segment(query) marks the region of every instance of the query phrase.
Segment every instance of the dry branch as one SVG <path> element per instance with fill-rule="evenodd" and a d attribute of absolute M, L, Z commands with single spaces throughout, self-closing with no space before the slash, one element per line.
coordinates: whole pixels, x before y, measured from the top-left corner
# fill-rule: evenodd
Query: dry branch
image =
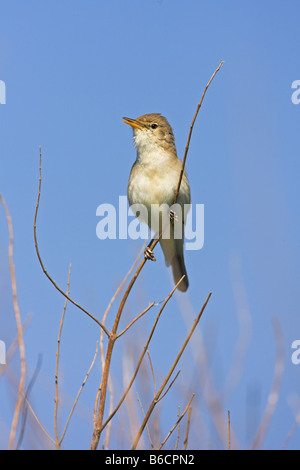
<path fill-rule="evenodd" d="M 39 262 L 45 275 L 59 292 L 68 300 L 98 324 L 109 337 L 109 333 L 103 324 L 89 312 L 75 301 L 61 289 L 47 271 L 42 260 L 39 250 L 36 231 L 36 226 L 37 218 L 39 207 L 41 193 L 42 175 L 41 169 L 42 155 L 41 148 L 40 146 L 39 157 L 39 183 L 38 194 L 35 212 L 33 228 L 34 228 L 34 235 L 35 247 Z"/>
<path fill-rule="evenodd" d="M 187 438 L 189 429 L 190 415 L 191 406 L 190 406 L 192 401 L 194 397 L 194 395 L 193 393 L 187 405 L 182 414 L 179 415 L 177 420 L 176 422 L 160 445 L 159 448 L 160 449 L 163 447 L 171 435 L 177 427 L 179 428 L 180 423 L 183 418 L 188 410 L 189 410 L 189 416 L 187 424 L 187 429 L 186 433 L 185 442 L 187 442 Z M 179 439 L 179 434 L 178 437 Z"/>
<path fill-rule="evenodd" d="M 274 413 L 278 402 L 280 389 L 284 370 L 284 364 L 285 348 L 282 329 L 279 321 L 277 317 L 272 318 L 272 323 L 275 341 L 276 353 L 276 358 L 275 362 L 273 382 L 271 388 L 268 398 L 266 407 L 254 438 L 251 448 L 253 449 L 257 449 L 261 448 L 262 443 L 268 428 L 269 428 L 270 422 Z"/>
<path fill-rule="evenodd" d="M 55 379 L 55 396 L 54 403 L 55 401 L 54 414 L 54 427 L 56 447 L 58 449 L 60 449 L 60 441 L 58 433 L 57 419 L 58 413 L 59 396 L 58 383 L 58 371 L 59 365 L 60 349 L 62 329 L 67 305 L 67 299 L 65 299 L 64 308 L 63 306 L 63 311 L 60 323 L 57 344 L 56 360 Z M 70 263 L 68 278 L 67 286 L 67 290 L 66 294 L 69 295 L 70 287 L 71 265 Z"/>
<path fill-rule="evenodd" d="M 97 417 L 97 421 L 94 422 L 94 429 L 91 448 L 92 450 L 96 450 L 101 434 L 103 430 L 107 425 L 116 413 L 122 404 L 126 397 L 136 377 L 140 367 L 143 359 L 148 349 L 149 344 L 153 335 L 160 317 L 165 307 L 175 291 L 180 282 L 182 281 L 183 277 L 182 277 L 165 300 L 156 318 L 152 328 L 145 346 L 138 362 L 136 369 L 130 382 L 122 397 L 112 413 L 108 417 L 103 424 L 99 421 L 99 414 Z M 98 399 L 96 397 L 96 402 Z M 102 417 L 103 420 L 103 414 Z"/>
<path fill-rule="evenodd" d="M 11 218 L 7 205 L 2 195 L 0 195 L 0 200 L 2 204 L 6 217 L 9 234 L 9 265 L 10 269 L 14 311 L 17 328 L 17 334 L 20 356 L 20 364 L 21 368 L 19 385 L 17 398 L 10 432 L 9 441 L 9 449 L 13 449 L 15 440 L 17 427 L 25 389 L 26 367 L 25 348 L 23 336 L 23 330 L 17 295 L 17 287 L 13 256 L 13 230 Z"/>
<path fill-rule="evenodd" d="M 192 408 L 193 407 L 189 406 L 188 411 L 188 415 L 186 431 L 184 442 L 184 450 L 188 449 L 187 448 L 188 442 L 189 431 L 190 427 L 191 414 Z"/>
<path fill-rule="evenodd" d="M 132 446 L 132 450 L 136 449 L 137 446 L 145 426 L 149 419 L 155 406 L 161 397 L 168 382 L 183 353 L 195 329 L 198 324 L 204 310 L 210 298 L 211 294 L 210 292 L 200 311 L 194 322 L 194 323 L 187 337 L 176 358 L 173 364 L 161 386 L 150 405 L 136 437 Z"/>
<path fill-rule="evenodd" d="M 220 69 L 224 62 L 222 60 L 219 65 L 211 77 L 205 88 L 199 103 L 196 110 L 194 117 L 191 124 L 187 142 L 185 149 L 184 157 L 183 158 L 182 167 L 178 184 L 175 195 L 174 204 L 176 203 L 179 192 L 182 179 L 188 152 L 190 142 L 194 125 L 199 111 L 201 107 L 207 90 L 215 76 Z"/>

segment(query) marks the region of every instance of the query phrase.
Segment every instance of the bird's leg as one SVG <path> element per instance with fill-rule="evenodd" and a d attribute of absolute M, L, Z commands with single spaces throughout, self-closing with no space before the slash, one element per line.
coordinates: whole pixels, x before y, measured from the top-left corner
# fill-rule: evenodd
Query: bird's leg
<path fill-rule="evenodd" d="M 154 240 L 155 239 L 152 239 L 144 251 L 144 255 L 147 260 L 156 261 L 156 259 L 153 252 L 150 248 Z"/>

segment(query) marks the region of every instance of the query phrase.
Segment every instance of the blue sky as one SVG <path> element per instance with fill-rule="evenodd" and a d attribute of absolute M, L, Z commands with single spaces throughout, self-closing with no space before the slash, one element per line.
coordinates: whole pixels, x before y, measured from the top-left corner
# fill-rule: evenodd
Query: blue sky
<path fill-rule="evenodd" d="M 183 410 L 192 392 L 196 393 L 193 409 L 195 425 L 190 438 L 191 446 L 225 448 L 207 406 L 207 384 L 202 390 L 196 378 L 202 363 L 196 361 L 204 343 L 211 376 L 225 414 L 230 410 L 232 428 L 239 447 L 247 449 L 251 446 L 268 401 L 274 375 L 276 351 L 272 319 L 277 317 L 283 337 L 285 366 L 277 406 L 260 447 L 278 449 L 283 445 L 299 411 L 300 366 L 291 363 L 291 343 L 300 336 L 299 299 L 299 165 L 300 145 L 299 132 L 300 106 L 292 103 L 292 82 L 299 79 L 299 1 L 270 1 L 260 2 L 180 0 L 142 1 L 1 1 L 0 5 L 0 79 L 6 84 L 6 105 L 0 105 L 0 191 L 7 203 L 13 220 L 18 297 L 23 321 L 30 319 L 25 335 L 29 382 L 40 354 L 42 358 L 41 370 L 31 393 L 32 403 L 46 428 L 53 436 L 53 407 L 56 340 L 64 300 L 44 276 L 36 256 L 33 237 L 33 220 L 37 194 L 39 145 L 42 149 L 43 182 L 37 233 L 42 257 L 47 269 L 60 286 L 66 287 L 69 265 L 72 261 L 71 291 L 72 297 L 100 318 L 116 288 L 130 267 L 142 244 L 140 240 L 99 240 L 96 236 L 96 208 L 103 203 L 117 204 L 120 195 L 125 195 L 130 168 L 135 159 L 131 128 L 122 123 L 122 116 L 136 117 L 144 113 L 159 112 L 167 117 L 174 131 L 178 153 L 182 158 L 191 121 L 205 86 L 220 61 L 225 61 L 207 93 L 195 125 L 186 165 L 194 204 L 205 204 L 205 246 L 200 251 L 186 251 L 185 257 L 190 283 L 189 293 L 176 295 L 168 305 L 149 350 L 159 378 L 165 373 L 210 290 L 212 294 L 192 347 L 180 363 L 181 374 L 161 405 L 161 426 L 165 435 L 176 420 L 178 404 Z M 99 332 L 92 321 L 69 305 L 63 331 L 61 362 L 62 426 L 94 354 Z M 152 301 L 161 302 L 174 285 L 157 246 L 157 262 L 146 264 L 125 309 L 122 326 Z M 64 441 L 64 448 L 89 448 L 93 402 L 98 385 L 101 366 L 97 361 Z M 0 337 L 9 347 L 16 335 L 12 304 L 7 252 L 8 238 L 3 210 L 0 221 Z M 116 397 L 123 386 L 123 360 L 142 349 L 155 314 L 150 313 L 121 341 L 113 359 L 113 374 Z M 1 376 L 0 393 L 1 448 L 6 448 L 13 407 L 12 388 L 9 380 Z M 128 417 L 124 411 L 123 420 L 112 433 L 111 446 L 129 446 L 126 438 Z M 36 438 L 29 424 L 23 442 L 23 448 L 42 447 L 48 444 Z M 299 447 L 299 432 L 297 428 L 285 446 L 291 449 Z M 241 351 L 241 364 L 235 361 L 236 345 L 240 340 L 245 348 L 245 357 Z M 236 383 L 224 385 L 234 371 L 239 374 Z M 154 386 L 149 376 L 141 379 L 141 386 Z M 10 366 L 14 373 L 18 372 L 17 355 Z M 203 425 L 201 440 L 195 430 Z"/>

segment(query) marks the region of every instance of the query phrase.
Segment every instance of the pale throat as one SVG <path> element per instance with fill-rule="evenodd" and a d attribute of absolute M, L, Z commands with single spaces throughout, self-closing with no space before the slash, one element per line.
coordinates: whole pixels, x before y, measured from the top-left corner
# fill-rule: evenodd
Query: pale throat
<path fill-rule="evenodd" d="M 168 145 L 166 141 L 162 142 L 152 136 L 154 135 L 147 135 L 147 133 L 141 132 L 136 132 L 134 135 L 134 142 L 137 152 L 137 161 L 142 164 L 146 164 L 152 167 L 161 166 L 163 163 L 168 164 L 170 160 L 174 159 L 177 155 L 176 154 L 176 147 L 174 150 L 174 146 Z"/>

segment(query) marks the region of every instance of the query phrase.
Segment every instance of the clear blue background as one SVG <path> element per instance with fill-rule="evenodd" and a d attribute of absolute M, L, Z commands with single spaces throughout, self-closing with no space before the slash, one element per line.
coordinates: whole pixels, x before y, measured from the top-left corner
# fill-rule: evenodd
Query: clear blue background
<path fill-rule="evenodd" d="M 299 448 L 299 429 L 286 440 L 300 410 L 299 391 L 300 366 L 291 363 L 291 343 L 300 337 L 299 300 L 299 207 L 300 105 L 292 104 L 292 82 L 299 79 L 299 2 L 295 0 L 261 2 L 182 0 L 41 1 L 1 0 L 0 5 L 0 79 L 6 82 L 6 104 L 0 106 L 0 190 L 6 201 L 13 219 L 18 297 L 23 321 L 27 321 L 25 340 L 29 382 L 41 353 L 42 365 L 29 399 L 46 429 L 53 435 L 54 377 L 57 334 L 64 299 L 47 280 L 38 263 L 33 241 L 33 219 L 37 195 L 39 146 L 43 155 L 43 184 L 37 232 L 41 254 L 48 271 L 62 288 L 66 287 L 69 265 L 72 261 L 71 296 L 100 319 L 108 302 L 142 246 L 141 240 L 99 240 L 96 236 L 96 207 L 102 203 L 117 204 L 119 195 L 125 195 L 130 168 L 135 158 L 131 129 L 120 121 L 123 116 L 136 117 L 144 113 L 161 112 L 173 126 L 179 157 L 183 155 L 189 127 L 206 83 L 221 60 L 226 61 L 208 91 L 194 128 L 186 167 L 190 181 L 193 203 L 205 204 L 205 244 L 201 251 L 186 251 L 185 258 L 191 286 L 186 295 L 178 294 L 169 303 L 149 350 L 160 383 L 209 291 L 213 293 L 192 346 L 179 366 L 182 372 L 161 405 L 162 438 L 176 421 L 178 404 L 183 410 L 192 392 L 196 393 L 193 405 L 190 447 L 226 448 L 226 432 L 220 437 L 208 406 L 209 381 L 195 379 L 205 366 L 194 358 L 205 345 L 210 376 L 225 420 L 229 408 L 234 447 L 250 448 L 266 407 L 274 376 L 276 352 L 272 318 L 278 318 L 283 337 L 285 366 L 277 406 L 260 448 Z M 60 366 L 61 428 L 94 354 L 99 330 L 84 314 L 69 305 L 64 325 Z M 157 246 L 157 263 L 147 263 L 125 308 L 122 327 L 151 301 L 160 302 L 174 285 Z M 98 359 L 64 441 L 64 448 L 89 448 L 93 407 L 100 374 L 100 363 Z M 16 336 L 7 255 L 8 238 L 4 212 L 0 211 L 0 338 L 9 346 Z M 122 356 L 132 365 L 143 346 L 154 317 L 154 310 L 123 337 L 114 355 L 112 373 L 116 401 L 123 387 Z M 0 447 L 6 449 L 14 402 L 12 379 L 0 377 Z M 127 413 L 112 432 L 111 447 L 128 447 L 130 443 Z M 47 447 L 48 441 L 37 438 L 32 429 L 37 427 L 28 421 L 22 448 Z M 152 395 L 153 381 L 145 360 L 146 375 L 139 380 L 149 393 L 144 408 Z M 18 375 L 17 353 L 9 369 Z"/>

